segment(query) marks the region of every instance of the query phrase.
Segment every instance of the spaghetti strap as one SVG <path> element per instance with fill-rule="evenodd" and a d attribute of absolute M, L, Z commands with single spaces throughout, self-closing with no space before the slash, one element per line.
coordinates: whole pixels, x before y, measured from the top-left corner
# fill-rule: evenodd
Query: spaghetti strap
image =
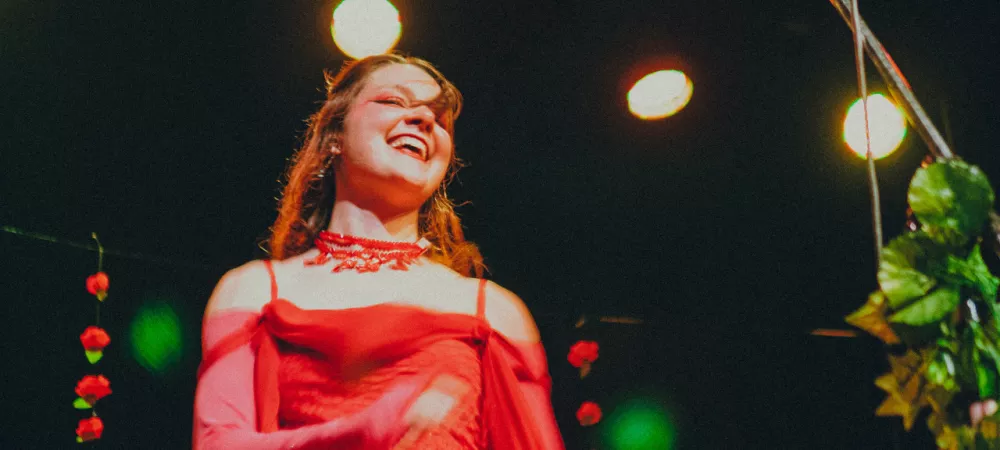
<path fill-rule="evenodd" d="M 264 260 L 264 262 L 268 272 L 270 280 L 271 301 L 277 300 L 278 296 L 278 288 L 275 274 L 273 268 L 271 259 Z"/>
<path fill-rule="evenodd" d="M 481 278 L 479 282 L 478 288 L 477 299 L 477 306 L 476 317 L 485 320 L 485 290 L 487 282 L 486 278 Z"/>

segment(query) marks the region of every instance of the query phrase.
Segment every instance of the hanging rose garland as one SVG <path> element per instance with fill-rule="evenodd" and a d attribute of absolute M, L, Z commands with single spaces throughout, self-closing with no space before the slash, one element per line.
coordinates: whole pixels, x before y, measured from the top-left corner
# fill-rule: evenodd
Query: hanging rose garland
<path fill-rule="evenodd" d="M 86 328 L 79 337 L 87 359 L 92 365 L 101 360 L 104 348 L 108 346 L 111 340 L 108 334 L 100 325 L 100 305 L 108 297 L 109 279 L 107 274 L 103 272 L 103 249 L 95 232 L 92 236 L 96 243 L 98 251 L 98 271 L 86 279 L 86 290 L 97 299 L 96 306 L 95 324 Z M 79 421 L 76 431 L 76 441 L 80 443 L 100 439 L 104 429 L 104 424 L 98 416 L 95 406 L 98 401 L 112 393 L 109 380 L 103 375 L 86 375 L 78 381 L 75 392 L 79 396 L 74 402 L 74 408 L 82 410 L 91 409 L 91 417 Z"/>
<path fill-rule="evenodd" d="M 590 372 L 592 367 L 592 363 L 598 359 L 599 353 L 599 346 L 597 342 L 591 341 L 581 340 L 572 345 L 567 356 L 567 361 L 574 367 L 578 368 L 581 379 L 585 378 Z M 600 421 L 602 415 L 601 410 L 597 403 L 590 401 L 586 401 L 581 404 L 577 411 L 576 416 L 581 426 L 590 426 L 594 425 Z"/>

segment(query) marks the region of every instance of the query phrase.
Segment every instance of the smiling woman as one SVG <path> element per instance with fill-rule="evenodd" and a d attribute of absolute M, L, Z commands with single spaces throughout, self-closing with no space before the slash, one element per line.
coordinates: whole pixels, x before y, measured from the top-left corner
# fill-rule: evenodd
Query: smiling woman
<path fill-rule="evenodd" d="M 461 111 L 462 101 L 460 92 L 426 61 L 394 55 L 379 55 L 354 62 L 336 76 L 328 76 L 327 100 L 319 111 L 312 116 L 304 145 L 294 158 L 272 233 L 270 247 L 274 258 L 280 260 L 311 248 L 314 236 L 329 225 L 337 193 L 353 188 L 353 193 L 375 192 L 379 189 L 389 189 L 389 200 L 399 201 L 399 189 L 411 191 L 415 185 L 394 183 L 392 179 L 405 174 L 393 174 L 392 168 L 408 169 L 386 152 L 390 131 L 384 127 L 396 127 L 395 133 L 407 132 L 440 142 L 441 151 L 429 171 L 413 166 L 406 173 L 412 176 L 434 176 L 437 184 L 413 180 L 423 189 L 409 203 L 420 202 L 418 232 L 432 243 L 428 256 L 464 274 L 481 274 L 482 259 L 474 245 L 466 242 L 458 219 L 445 190 L 447 182 L 460 165 L 451 143 L 454 121 Z M 427 110 L 437 114 L 437 127 L 428 126 Z M 356 126 L 358 132 L 348 135 L 345 130 Z M 405 123 L 393 125 L 391 121 L 405 119 Z M 374 115 L 373 120 L 363 120 L 369 113 Z M 414 98 L 418 92 L 424 97 Z"/>
<path fill-rule="evenodd" d="M 476 246 L 463 238 L 462 227 L 444 188 L 459 164 L 453 146 L 453 125 L 461 109 L 461 94 L 432 66 L 423 60 L 395 55 L 380 55 L 353 62 L 328 81 L 327 101 L 311 119 L 304 146 L 293 159 L 270 241 L 272 259 L 248 263 L 225 274 L 208 303 L 203 326 L 203 357 L 195 403 L 194 443 L 197 449 L 241 448 L 246 449 L 563 449 L 563 443 L 553 417 L 546 359 L 531 315 L 516 295 L 481 277 L 482 259 Z"/>

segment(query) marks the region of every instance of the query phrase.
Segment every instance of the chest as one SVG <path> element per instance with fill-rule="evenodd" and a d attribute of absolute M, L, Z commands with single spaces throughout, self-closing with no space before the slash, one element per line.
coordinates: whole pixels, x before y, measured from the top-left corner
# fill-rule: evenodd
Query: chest
<path fill-rule="evenodd" d="M 339 309 L 360 308 L 387 303 L 414 306 L 441 312 L 475 315 L 477 290 L 474 280 L 427 271 L 398 271 L 374 273 L 360 273 L 348 272 L 332 273 L 325 267 L 307 267 L 299 270 L 290 270 L 283 273 L 277 273 L 278 295 L 303 309 Z"/>

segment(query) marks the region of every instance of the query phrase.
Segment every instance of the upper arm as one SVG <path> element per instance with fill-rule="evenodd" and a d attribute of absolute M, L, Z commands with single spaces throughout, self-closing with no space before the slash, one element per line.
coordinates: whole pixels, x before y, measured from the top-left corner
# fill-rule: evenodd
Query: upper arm
<path fill-rule="evenodd" d="M 228 271 L 220 280 L 216 286 L 209 300 L 205 310 L 202 326 L 202 345 L 203 351 L 213 348 L 222 339 L 243 324 L 229 320 L 218 320 L 214 321 L 209 319 L 235 315 L 243 316 L 247 313 L 258 313 L 261 309 L 270 299 L 270 280 L 262 261 L 254 261 Z"/>
<path fill-rule="evenodd" d="M 534 320 L 529 310 L 520 298 L 512 292 L 490 281 L 485 287 L 485 315 L 487 320 L 494 329 L 506 336 L 509 340 L 520 343 L 537 343 L 539 339 L 539 334 Z"/>

